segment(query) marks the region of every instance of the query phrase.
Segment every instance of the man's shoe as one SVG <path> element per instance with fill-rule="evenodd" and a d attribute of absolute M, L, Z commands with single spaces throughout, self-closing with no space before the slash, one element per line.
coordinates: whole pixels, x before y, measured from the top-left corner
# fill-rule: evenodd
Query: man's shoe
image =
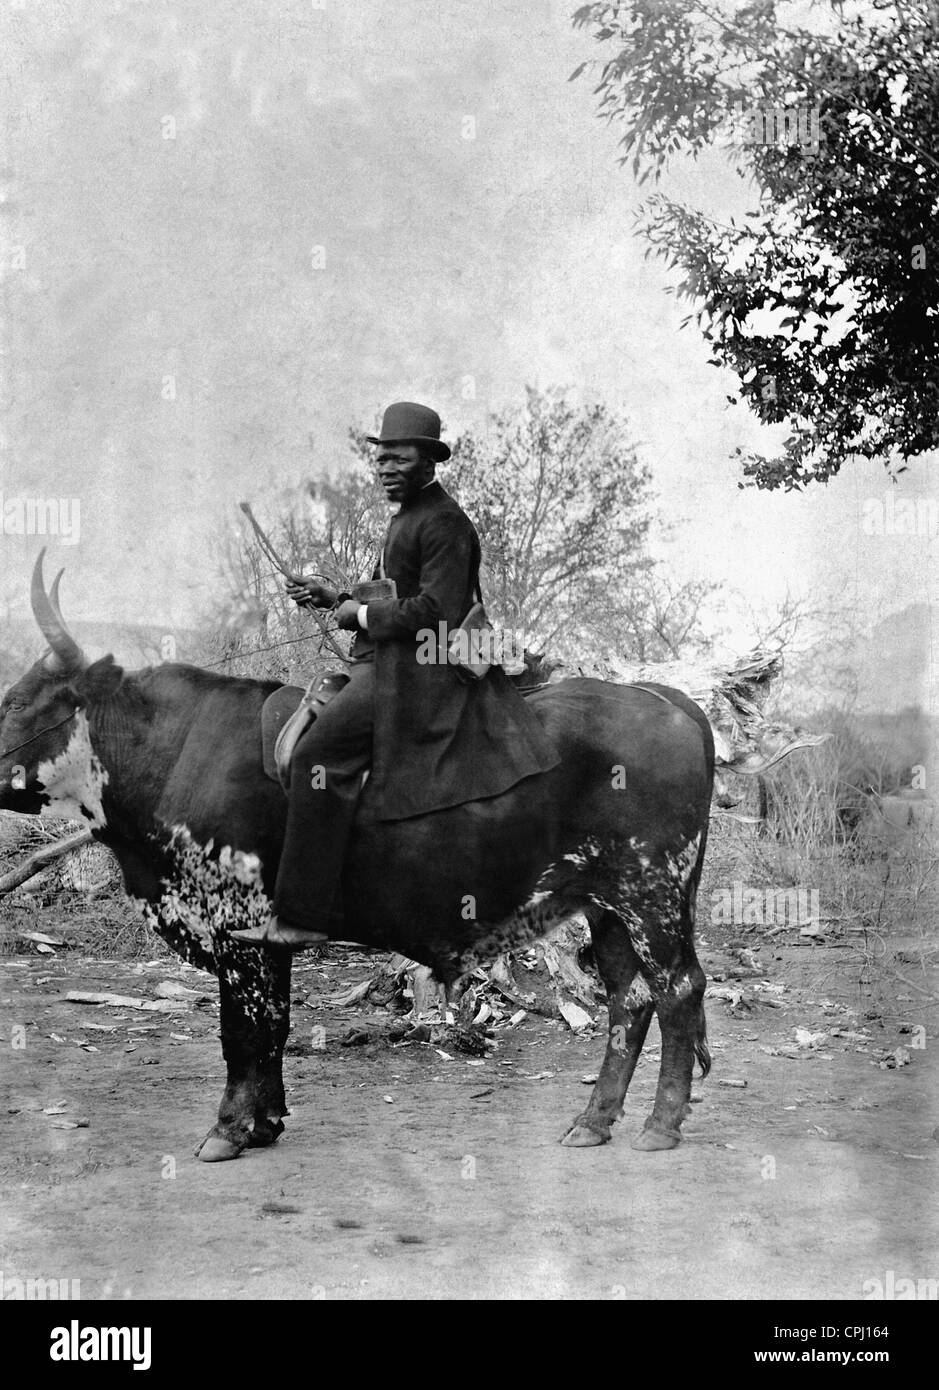
<path fill-rule="evenodd" d="M 231 937 L 242 943 L 268 946 L 271 949 L 289 952 L 293 954 L 328 942 L 329 936 L 322 932 L 296 927 L 272 915 L 265 925 L 231 932 Z"/>

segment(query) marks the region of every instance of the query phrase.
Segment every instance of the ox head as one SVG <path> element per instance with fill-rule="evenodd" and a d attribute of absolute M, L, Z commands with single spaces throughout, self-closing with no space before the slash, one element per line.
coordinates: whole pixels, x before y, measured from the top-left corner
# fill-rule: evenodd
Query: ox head
<path fill-rule="evenodd" d="M 114 694 L 124 674 L 109 655 L 90 665 L 62 618 L 58 600 L 59 572 L 48 594 L 44 586 L 42 551 L 37 559 L 32 575 L 31 602 L 34 616 L 50 648 L 6 693 L 0 705 L 0 808 L 27 813 L 43 813 L 104 823 L 101 796 L 107 776 L 93 750 L 89 725 L 93 704 Z"/>

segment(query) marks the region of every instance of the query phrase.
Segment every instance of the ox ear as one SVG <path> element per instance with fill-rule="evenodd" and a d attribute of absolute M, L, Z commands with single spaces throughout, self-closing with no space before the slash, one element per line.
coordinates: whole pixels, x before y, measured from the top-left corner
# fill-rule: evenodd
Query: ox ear
<path fill-rule="evenodd" d="M 123 668 L 117 665 L 110 654 L 83 669 L 76 678 L 74 683 L 79 693 L 86 698 L 93 699 L 107 698 L 115 693 L 123 680 L 124 674 Z"/>

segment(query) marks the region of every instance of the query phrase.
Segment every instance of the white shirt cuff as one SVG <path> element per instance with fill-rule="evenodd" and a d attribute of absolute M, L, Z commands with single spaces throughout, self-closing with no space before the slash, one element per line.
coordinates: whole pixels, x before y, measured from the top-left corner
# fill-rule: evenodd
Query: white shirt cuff
<path fill-rule="evenodd" d="M 367 604 L 362 604 L 358 606 L 357 617 L 357 621 L 359 626 L 363 631 L 367 631 Z"/>

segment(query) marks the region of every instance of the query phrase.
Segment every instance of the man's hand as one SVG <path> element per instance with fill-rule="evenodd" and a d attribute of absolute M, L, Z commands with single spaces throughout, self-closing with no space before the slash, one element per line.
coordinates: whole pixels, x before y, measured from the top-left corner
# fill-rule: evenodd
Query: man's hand
<path fill-rule="evenodd" d="M 287 581 L 286 590 L 289 597 L 302 607 L 331 608 L 336 602 L 338 596 L 335 590 L 312 579 L 308 579 L 301 576 L 292 576 Z"/>
<path fill-rule="evenodd" d="M 352 599 L 347 599 L 336 609 L 336 622 L 339 629 L 354 630 L 359 629 L 358 618 L 359 603 Z"/>

